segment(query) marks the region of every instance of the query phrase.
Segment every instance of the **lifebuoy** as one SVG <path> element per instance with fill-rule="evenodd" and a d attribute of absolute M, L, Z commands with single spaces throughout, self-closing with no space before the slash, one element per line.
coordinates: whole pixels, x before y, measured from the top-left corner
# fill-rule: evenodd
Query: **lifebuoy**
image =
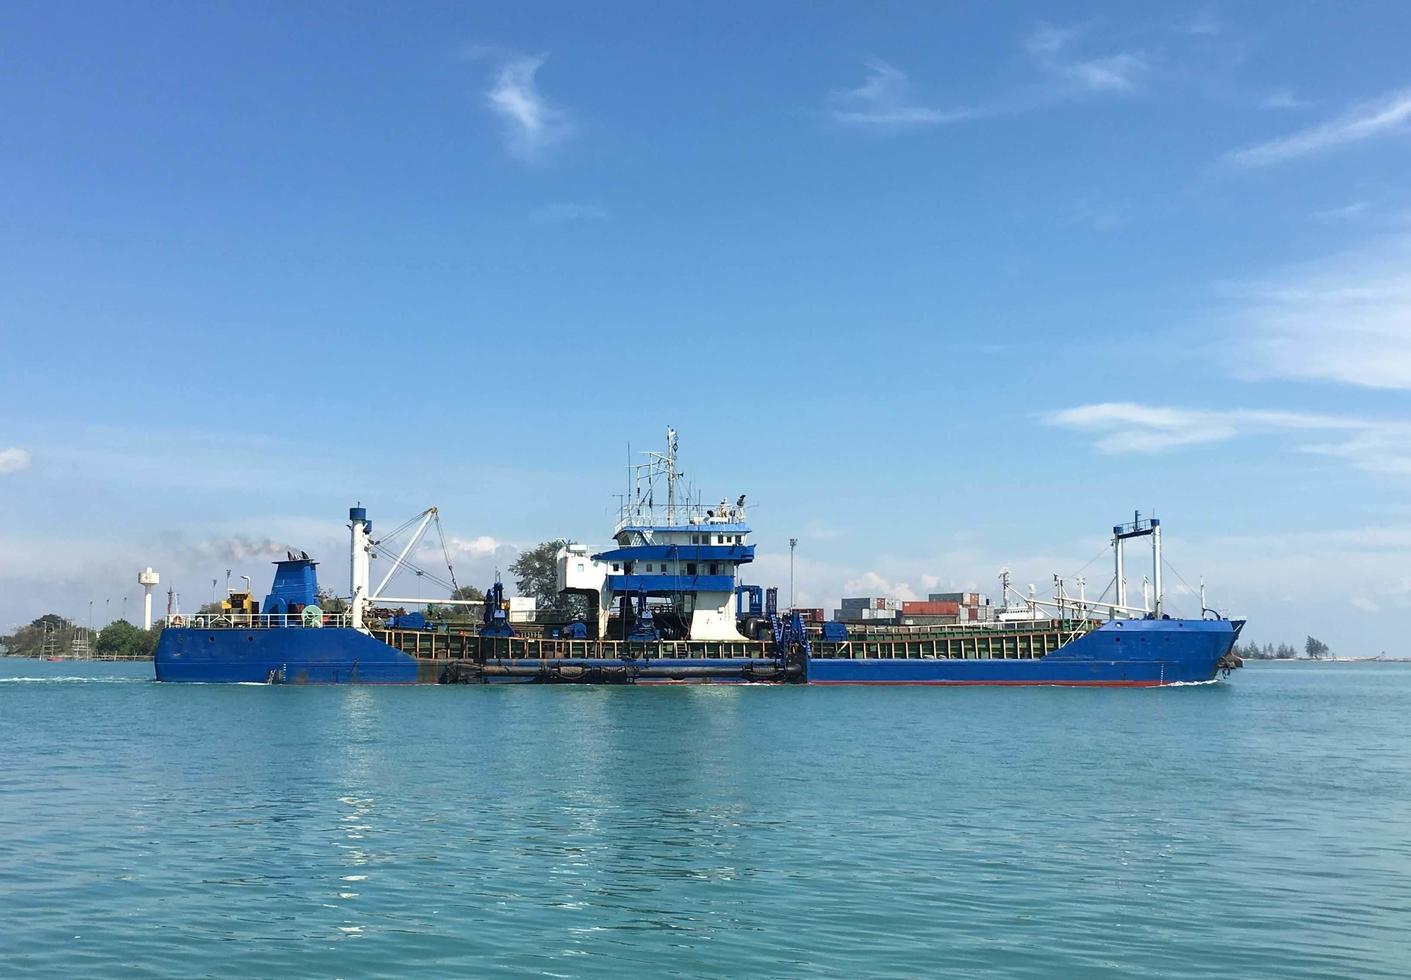
<path fill-rule="evenodd" d="M 185 626 L 185 621 L 184 617 L 178 614 L 179 615 L 174 615 L 169 618 L 169 625 L 175 627 L 181 627 Z"/>

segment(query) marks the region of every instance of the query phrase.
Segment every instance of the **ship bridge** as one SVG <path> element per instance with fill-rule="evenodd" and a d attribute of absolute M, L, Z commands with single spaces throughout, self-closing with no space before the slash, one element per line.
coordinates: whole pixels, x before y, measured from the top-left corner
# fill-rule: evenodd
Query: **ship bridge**
<path fill-rule="evenodd" d="M 668 428 L 666 453 L 647 453 L 648 461 L 632 468 L 614 534 L 616 547 L 590 555 L 585 545 L 570 545 L 558 552 L 559 591 L 595 596 L 599 610 L 598 636 L 605 635 L 609 615 L 616 605 L 623 605 L 625 621 L 629 602 L 645 597 L 662 600 L 657 609 L 676 621 L 684 639 L 739 640 L 733 604 L 739 566 L 754 561 L 754 545 L 748 542 L 750 530 L 746 520 L 745 495 L 710 506 L 692 500 L 676 464 L 676 432 Z"/>

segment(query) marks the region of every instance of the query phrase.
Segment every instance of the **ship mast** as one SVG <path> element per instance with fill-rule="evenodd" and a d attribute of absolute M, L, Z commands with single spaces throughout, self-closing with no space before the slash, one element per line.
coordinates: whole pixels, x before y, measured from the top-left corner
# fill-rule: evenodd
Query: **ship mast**
<path fill-rule="evenodd" d="M 668 500 L 667 505 L 667 517 L 666 524 L 675 526 L 675 501 L 677 476 L 676 465 L 677 435 L 676 431 L 668 425 L 667 432 L 667 452 L 665 458 L 665 464 L 667 479 Z"/>

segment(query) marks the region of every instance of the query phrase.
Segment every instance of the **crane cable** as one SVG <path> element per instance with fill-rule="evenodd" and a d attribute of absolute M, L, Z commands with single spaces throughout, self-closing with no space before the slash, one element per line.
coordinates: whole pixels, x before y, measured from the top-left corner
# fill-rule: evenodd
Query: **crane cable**
<path fill-rule="evenodd" d="M 394 538 L 424 517 L 430 511 L 436 528 L 443 556 L 450 578 L 449 582 L 419 566 L 409 558 L 403 558 L 398 569 L 405 567 L 454 594 L 459 588 L 455 575 L 443 529 L 439 519 L 439 510 L 433 507 L 421 512 L 378 539 L 376 544 L 380 546 L 384 542 Z"/>
<path fill-rule="evenodd" d="M 439 509 L 434 514 L 434 521 L 447 569 L 450 576 L 453 599 L 459 590 L 444 533 L 439 518 Z"/>

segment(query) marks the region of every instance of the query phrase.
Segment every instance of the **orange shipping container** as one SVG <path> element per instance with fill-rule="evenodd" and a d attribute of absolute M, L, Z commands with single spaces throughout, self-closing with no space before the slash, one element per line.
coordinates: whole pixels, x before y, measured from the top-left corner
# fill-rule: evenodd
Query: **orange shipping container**
<path fill-rule="evenodd" d="M 931 616 L 956 615 L 960 607 L 956 602 L 915 600 L 903 602 L 903 615 L 920 615 Z"/>

